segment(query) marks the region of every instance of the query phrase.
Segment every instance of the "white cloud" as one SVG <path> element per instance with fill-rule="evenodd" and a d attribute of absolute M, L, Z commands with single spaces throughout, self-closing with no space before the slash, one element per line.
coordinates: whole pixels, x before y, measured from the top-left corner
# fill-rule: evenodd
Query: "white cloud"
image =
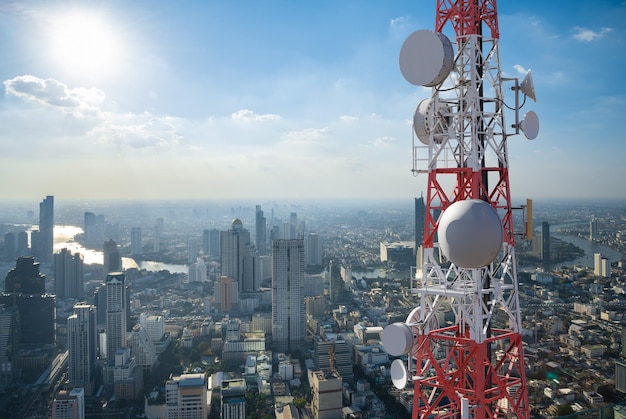
<path fill-rule="evenodd" d="M 106 96 L 102 90 L 91 88 L 70 88 L 65 84 L 53 79 L 43 79 L 30 75 L 23 75 L 4 81 L 5 91 L 8 94 L 55 108 L 79 118 L 84 117 L 91 117 L 98 116 L 99 112 L 99 107 L 104 101 Z"/>
<path fill-rule="evenodd" d="M 397 140 L 396 138 L 389 136 L 382 136 L 384 137 L 379 137 L 373 140 L 373 145 L 376 146 L 383 146 L 391 144 L 396 142 Z"/>
<path fill-rule="evenodd" d="M 590 29 L 582 27 L 574 27 L 575 34 L 574 32 L 573 38 L 579 41 L 589 42 L 597 40 L 602 38 L 612 31 L 613 29 L 608 27 L 604 27 L 599 30 L 601 31 L 594 31 Z"/>
<path fill-rule="evenodd" d="M 234 120 L 247 122 L 252 121 L 272 121 L 279 120 L 280 116 L 276 114 L 257 114 L 250 110 L 246 109 L 241 109 L 231 114 L 231 118 Z"/>
<path fill-rule="evenodd" d="M 515 70 L 520 74 L 521 74 L 525 75 L 528 71 L 529 70 L 519 64 L 515 64 L 517 65 L 514 65 Z"/>
<path fill-rule="evenodd" d="M 87 145 L 96 139 L 100 144 L 141 148 L 152 146 L 162 147 L 177 144 L 182 138 L 177 129 L 180 122 L 177 118 L 165 116 L 156 116 L 148 112 L 140 113 L 118 113 L 104 110 L 106 94 L 101 89 L 78 87 L 72 88 L 63 83 L 53 79 L 43 79 L 30 75 L 23 75 L 4 81 L 6 93 L 24 100 L 27 108 L 23 111 L 36 116 L 40 124 L 47 125 L 39 128 L 54 133 L 60 138 L 64 137 L 71 138 L 81 136 L 86 140 L 71 148 L 72 152 L 89 152 Z M 57 117 L 49 116 L 45 119 L 39 117 L 41 109 L 50 108 L 60 111 Z"/>
<path fill-rule="evenodd" d="M 346 122 L 350 122 L 357 121 L 359 118 L 357 116 L 347 115 L 342 115 L 338 118 L 342 121 Z"/>

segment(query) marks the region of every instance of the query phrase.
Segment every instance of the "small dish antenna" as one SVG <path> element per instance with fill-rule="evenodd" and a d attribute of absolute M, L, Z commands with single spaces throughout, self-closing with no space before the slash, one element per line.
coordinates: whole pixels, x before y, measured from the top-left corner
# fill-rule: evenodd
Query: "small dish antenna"
<path fill-rule="evenodd" d="M 397 322 L 399 323 L 392 323 L 384 328 L 381 338 L 385 351 L 392 356 L 401 356 L 407 354 L 412 348 L 414 337 L 412 332 L 409 326 L 403 323 Z"/>
<path fill-rule="evenodd" d="M 403 361 L 400 359 L 395 359 L 392 363 L 390 369 L 390 373 L 392 382 L 395 387 L 400 390 L 405 388 L 408 382 L 408 372 L 405 366 Z"/>
<path fill-rule="evenodd" d="M 523 120 L 520 123 L 520 128 L 524 134 L 526 138 L 530 140 L 534 140 L 537 136 L 539 131 L 539 122 L 537 114 L 533 111 L 527 111 L 524 116 Z"/>
<path fill-rule="evenodd" d="M 523 94 L 530 98 L 531 99 L 536 102 L 536 98 L 533 80 L 531 70 L 529 70 L 526 74 L 519 87 Z"/>
<path fill-rule="evenodd" d="M 442 83 L 454 67 L 454 52 L 451 41 L 442 33 L 425 30 L 419 30 L 412 33 L 404 42 L 401 48 L 399 60 L 401 73 L 408 82 L 414 85 L 432 87 Z"/>

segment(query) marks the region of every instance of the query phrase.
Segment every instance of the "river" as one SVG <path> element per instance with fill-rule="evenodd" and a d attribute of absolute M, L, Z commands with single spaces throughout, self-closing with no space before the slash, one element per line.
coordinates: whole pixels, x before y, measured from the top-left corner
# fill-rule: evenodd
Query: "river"
<path fill-rule="evenodd" d="M 610 262 L 616 262 L 620 260 L 624 257 L 619 251 L 587 239 L 569 235 L 554 233 L 552 231 L 552 226 L 550 226 L 551 230 L 551 236 L 558 239 L 572 244 L 578 247 L 584 251 L 584 255 L 572 261 L 563 262 L 558 264 L 558 266 L 577 266 L 594 267 L 594 254 L 599 253 Z"/>
<path fill-rule="evenodd" d="M 82 233 L 83 229 L 76 226 L 54 225 L 54 253 L 66 248 L 73 253 L 81 253 L 85 264 L 103 264 L 103 252 L 83 247 L 80 243 L 74 241 L 75 236 Z M 122 261 L 123 269 L 132 269 L 130 268 L 144 269 L 151 272 L 155 272 L 163 270 L 167 270 L 173 273 L 188 273 L 188 265 L 169 264 L 161 262 L 144 260 L 137 263 L 133 258 L 122 257 Z"/>

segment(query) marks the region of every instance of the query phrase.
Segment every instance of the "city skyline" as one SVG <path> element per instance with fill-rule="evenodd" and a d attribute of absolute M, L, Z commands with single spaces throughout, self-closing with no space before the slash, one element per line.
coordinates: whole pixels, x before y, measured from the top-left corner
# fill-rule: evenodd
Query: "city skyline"
<path fill-rule="evenodd" d="M 5 128 L 0 136 L 0 177 L 20 180 L 3 184 L 3 200 L 34 200 L 50 194 L 60 200 L 255 199 L 375 198 L 411 200 L 425 189 L 425 176 L 411 176 L 411 117 L 418 102 L 430 95 L 430 89 L 414 87 L 402 79 L 397 58 L 403 40 L 414 30 L 434 28 L 436 2 L 401 1 L 390 4 L 352 1 L 297 4 L 286 2 L 214 2 L 179 5 L 163 2 L 110 2 L 87 5 L 35 0 L 27 2 L 10 1 L 0 6 L 0 22 L 5 31 L 0 43 L 8 58 L 0 67 L 4 90 L 0 98 L 0 121 Z M 538 103 L 528 101 L 521 111 L 535 110 L 542 125 L 537 139 L 529 142 L 520 135 L 509 138 L 510 176 L 513 198 L 626 198 L 625 188 L 616 187 L 626 175 L 626 167 L 619 161 L 626 150 L 617 130 L 626 93 L 616 82 L 624 59 L 619 53 L 624 43 L 626 4 L 610 1 L 498 2 L 503 76 L 523 78 L 528 68 L 533 71 Z M 507 125 L 513 123 L 513 114 L 506 113 Z"/>

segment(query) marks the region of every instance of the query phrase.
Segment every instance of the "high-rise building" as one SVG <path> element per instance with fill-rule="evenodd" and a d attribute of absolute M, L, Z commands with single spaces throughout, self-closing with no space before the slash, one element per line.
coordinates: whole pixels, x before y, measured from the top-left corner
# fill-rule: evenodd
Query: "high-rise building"
<path fill-rule="evenodd" d="M 425 216 L 425 212 L 426 210 L 423 195 L 419 198 L 415 198 L 414 202 L 415 208 L 414 207 L 415 223 L 415 246 L 414 248 L 416 252 L 422 245 L 423 241 Z"/>
<path fill-rule="evenodd" d="M 248 230 L 244 229 L 240 219 L 233 219 L 231 230 L 221 231 L 220 241 L 221 253 L 220 251 L 221 269 L 221 275 L 234 278 L 238 284 L 239 292 L 252 292 L 257 291 L 260 286 L 260 273 L 258 256 L 255 247 L 250 244 L 250 234 Z"/>
<path fill-rule="evenodd" d="M 137 324 L 133 328 L 130 335 L 128 344 L 131 349 L 131 353 L 134 358 L 137 365 L 145 370 L 149 370 L 154 366 L 157 361 L 157 350 L 153 341 L 152 341 L 148 332 L 141 324 Z"/>
<path fill-rule="evenodd" d="M 19 346 L 20 332 L 19 315 L 17 307 L 6 307 L 0 304 L 0 392 L 4 392 L 7 387 L 13 385 L 14 376 L 17 372 L 16 367 Z"/>
<path fill-rule="evenodd" d="M 203 253 L 208 256 L 212 258 L 220 258 L 220 231 L 217 229 L 204 229 L 203 232 Z"/>
<path fill-rule="evenodd" d="M 156 342 L 160 341 L 163 336 L 165 332 L 164 321 L 164 317 L 156 315 L 140 315 L 140 323 L 146 331 L 152 342 Z"/>
<path fill-rule="evenodd" d="M 19 257 L 16 261 L 16 266 L 7 273 L 5 280 L 5 292 L 0 295 L 0 303 L 8 307 L 17 307 L 20 325 L 20 345 L 27 347 L 37 347 L 56 344 L 55 329 L 56 305 L 56 296 L 45 293 L 45 276 L 39 272 L 39 264 L 33 256 Z"/>
<path fill-rule="evenodd" d="M 85 393 L 83 388 L 75 388 L 70 391 L 62 390 L 57 394 L 53 402 L 52 415 L 52 419 L 85 419 L 85 401 L 84 403 Z"/>
<path fill-rule="evenodd" d="M 342 411 L 343 407 L 342 388 L 343 390 L 342 379 L 337 373 L 333 372 L 316 371 L 311 374 L 311 385 L 312 395 L 311 406 L 314 417 L 318 419 L 341 419 L 343 416 Z"/>
<path fill-rule="evenodd" d="M 288 234 L 286 238 L 290 239 L 294 239 L 298 237 L 297 235 L 298 231 L 298 224 L 297 213 L 293 212 L 291 214 L 290 212 L 290 217 L 288 225 Z"/>
<path fill-rule="evenodd" d="M 207 281 L 207 267 L 205 262 L 200 258 L 199 258 L 188 267 L 188 274 L 189 282 L 199 282 L 203 283 Z"/>
<path fill-rule="evenodd" d="M 615 390 L 623 394 L 626 394 L 626 361 L 622 359 L 615 360 L 615 378 L 614 382 L 615 386 Z"/>
<path fill-rule="evenodd" d="M 234 379 L 232 380 L 223 380 L 221 386 L 221 404 L 222 408 L 221 415 L 222 419 L 246 419 L 246 402 L 245 398 L 246 388 L 246 383 L 244 379 Z"/>
<path fill-rule="evenodd" d="M 45 275 L 39 272 L 40 265 L 33 256 L 24 256 L 18 258 L 16 261 L 16 266 L 9 270 L 5 278 L 5 292 L 10 293 L 39 294 L 45 294 Z"/>
<path fill-rule="evenodd" d="M 207 384 L 205 374 L 200 373 L 194 374 L 184 374 L 176 377 L 172 376 L 166 382 L 166 395 L 167 417 L 172 418 L 206 419 L 208 415 L 207 408 Z"/>
<path fill-rule="evenodd" d="M 352 364 L 353 366 L 352 355 L 350 346 L 342 335 L 336 335 L 334 334 L 330 336 L 322 335 L 316 335 L 314 341 L 314 353 L 313 360 L 317 368 L 325 372 L 330 372 L 335 371 L 341 376 L 344 381 L 350 381 L 354 378 Z"/>
<path fill-rule="evenodd" d="M 131 227 L 131 244 L 130 249 L 131 255 L 138 255 L 142 254 L 142 232 L 140 227 Z"/>
<path fill-rule="evenodd" d="M 256 246 L 257 250 L 260 255 L 267 255 L 267 232 L 266 219 L 260 205 L 256 205 L 255 220 L 255 231 L 256 235 L 255 238 Z"/>
<path fill-rule="evenodd" d="M 597 276 L 602 276 L 602 257 L 601 253 L 594 253 L 594 275 Z"/>
<path fill-rule="evenodd" d="M 193 263 L 197 260 L 198 256 L 198 253 L 196 241 L 194 238 L 190 238 L 189 240 L 188 238 L 188 263 Z"/>
<path fill-rule="evenodd" d="M 54 196 L 47 196 L 40 204 L 39 223 L 38 246 L 38 251 L 35 255 L 38 259 L 40 261 L 44 263 L 51 263 L 53 256 L 54 223 Z"/>
<path fill-rule="evenodd" d="M 550 262 L 550 243 L 551 245 L 550 230 L 549 223 L 544 221 L 542 223 L 541 246 L 541 257 L 543 262 L 546 263 Z"/>
<path fill-rule="evenodd" d="M 14 258 L 17 253 L 17 239 L 15 233 L 11 232 L 7 232 L 4 236 L 4 253 L 5 257 L 9 260 Z"/>
<path fill-rule="evenodd" d="M 217 309 L 222 312 L 227 313 L 238 309 L 238 304 L 239 296 L 238 285 L 234 278 L 228 276 L 222 275 L 218 280 L 215 286 L 214 301 Z"/>
<path fill-rule="evenodd" d="M 84 239 L 86 243 L 92 245 L 96 245 L 100 243 L 103 243 L 105 235 L 105 229 L 106 227 L 104 215 L 101 214 L 97 215 L 92 212 L 84 212 Z"/>
<path fill-rule="evenodd" d="M 26 231 L 20 231 L 17 235 L 17 256 L 25 256 L 29 254 L 28 235 Z"/>
<path fill-rule="evenodd" d="M 121 255 L 118 246 L 117 242 L 111 239 L 104 241 L 103 250 L 103 265 L 105 273 L 114 272 L 118 272 L 122 270 L 122 264 Z"/>
<path fill-rule="evenodd" d="M 120 272 L 112 272 L 107 274 L 106 281 L 106 289 L 107 303 L 106 314 L 107 358 L 110 363 L 115 362 L 115 357 L 116 351 L 120 348 L 125 348 L 127 345 L 126 339 L 127 333 L 127 313 L 128 309 L 127 304 L 125 277 L 124 273 Z"/>
<path fill-rule="evenodd" d="M 306 266 L 322 267 L 322 249 L 319 235 L 316 233 L 310 233 L 305 236 L 305 262 Z"/>
<path fill-rule="evenodd" d="M 284 351 L 298 349 L 301 345 L 306 334 L 305 317 L 305 309 L 303 291 L 304 267 L 304 248 L 303 239 L 294 239 L 290 240 L 277 240 L 272 243 L 272 305 L 273 341 L 277 349 Z"/>
<path fill-rule="evenodd" d="M 594 240 L 597 239 L 598 235 L 598 222 L 596 218 L 593 218 L 590 222 L 590 231 L 589 238 L 590 240 Z"/>
<path fill-rule="evenodd" d="M 161 234 L 161 230 L 156 225 L 153 230 L 153 252 L 155 253 L 159 253 L 160 251 Z"/>
<path fill-rule="evenodd" d="M 54 271 L 55 291 L 56 297 L 67 298 L 82 298 L 84 291 L 84 267 L 82 254 L 78 253 L 72 254 L 66 247 L 54 255 Z"/>
<path fill-rule="evenodd" d="M 84 387 L 86 395 L 91 395 L 93 390 L 97 358 L 96 310 L 95 306 L 89 304 L 79 303 L 74 306 L 74 314 L 70 315 L 67 320 L 68 342 L 68 379 L 71 387 Z"/>

